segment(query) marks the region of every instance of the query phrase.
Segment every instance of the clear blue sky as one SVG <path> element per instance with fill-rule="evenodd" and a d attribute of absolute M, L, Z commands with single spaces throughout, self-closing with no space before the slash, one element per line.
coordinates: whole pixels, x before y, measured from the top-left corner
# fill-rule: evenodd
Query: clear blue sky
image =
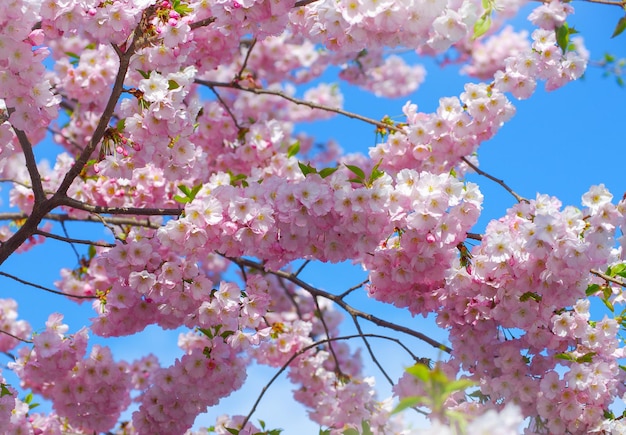
<path fill-rule="evenodd" d="M 626 192 L 626 174 L 623 156 L 626 90 L 617 86 L 614 79 L 601 77 L 602 71 L 590 65 L 585 78 L 552 93 L 546 93 L 540 85 L 536 94 L 529 100 L 520 102 L 513 100 L 518 112 L 493 139 L 483 144 L 478 153 L 481 168 L 506 182 L 522 196 L 532 198 L 538 192 L 558 196 L 564 204 L 580 205 L 580 197 L 593 184 L 604 183 L 618 199 Z M 425 82 L 413 96 L 394 100 L 381 100 L 342 85 L 346 109 L 377 119 L 400 115 L 403 103 L 408 99 L 419 105 L 420 111 L 434 111 L 441 96 L 459 96 L 469 77 L 458 76 L 458 68 L 453 66 L 442 69 L 428 59 L 425 63 L 428 73 Z M 18 301 L 20 318 L 28 319 L 35 331 L 43 330 L 46 317 L 53 311 L 65 313 L 72 332 L 81 328 L 93 314 L 88 303 L 80 307 L 63 299 L 1 278 L 0 298 L 13 298 Z M 581 32 L 593 60 L 599 60 L 605 52 L 626 58 L 626 34 L 611 41 L 610 36 L 621 13 L 619 8 L 578 2 L 573 2 L 577 13 L 568 21 Z M 58 277 L 60 267 L 76 267 L 76 258 L 68 245 L 51 240 L 27 254 L 13 256 L 0 269 L 49 287 Z M 270 427 L 284 427 L 287 433 L 316 433 L 316 425 L 305 425 L 303 411 L 291 411 L 294 402 L 289 393 L 292 386 L 284 382 L 274 386 L 254 417 L 265 419 Z M 103 341 L 113 348 L 116 358 L 134 359 L 148 352 L 155 352 L 163 363 L 170 363 L 180 354 L 176 346 L 177 333 L 172 331 L 163 333 L 157 328 L 150 328 L 138 337 Z M 322 140 L 335 139 L 346 152 L 366 152 L 375 140 L 372 126 L 340 117 L 331 120 L 299 127 Z M 365 275 L 357 268 L 346 265 L 315 265 L 305 271 L 305 275 L 312 283 L 329 291 L 340 291 L 361 281 Z M 481 232 L 489 220 L 500 216 L 516 201 L 499 186 L 485 179 L 470 174 L 469 179 L 479 184 L 485 196 L 484 212 L 475 231 Z M 249 377 L 250 385 L 224 401 L 229 412 L 246 414 L 264 384 L 274 373 L 264 368 Z M 356 294 L 350 301 L 364 310 L 372 309 L 382 316 L 394 315 L 393 319 L 413 328 L 432 333 L 433 337 L 445 341 L 445 333 L 433 330 L 431 323 L 373 303 Z M 392 376 L 397 378 L 409 361 L 393 346 L 385 344 L 378 347 Z M 105 238 L 106 231 L 98 224 L 68 225 L 71 236 L 78 237 Z M 436 359 L 438 355 L 427 346 L 409 339 L 416 352 Z M 390 393 L 376 369 L 369 372 L 377 376 L 382 398 Z M 209 416 L 198 420 L 207 425 L 225 409 L 218 406 Z M 2 211 L 8 207 L 6 196 L 8 186 L 4 186 Z M 37 155 L 49 157 L 50 149 L 40 148 Z M 4 369 L 4 376 L 15 385 L 15 379 Z M 528 10 L 515 24 L 524 24 Z M 0 362 L 4 365 L 9 360 L 0 354 Z M 325 76 L 324 81 L 334 81 L 332 77 Z M 365 356 L 368 367 L 373 367 Z"/>

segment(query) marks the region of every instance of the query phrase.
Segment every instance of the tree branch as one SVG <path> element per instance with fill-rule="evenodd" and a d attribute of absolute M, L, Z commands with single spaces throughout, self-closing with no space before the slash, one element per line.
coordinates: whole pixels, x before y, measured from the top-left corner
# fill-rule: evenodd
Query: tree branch
<path fill-rule="evenodd" d="M 191 30 L 195 30 L 195 29 L 207 26 L 211 24 L 216 21 L 216 17 L 208 17 L 210 18 L 203 19 L 196 22 L 191 23 L 190 26 Z"/>
<path fill-rule="evenodd" d="M 19 341 L 30 344 L 32 343 L 32 341 L 25 339 L 21 338 L 10 333 L 6 331 L 0 329 L 0 333 L 7 335 Z M 7 355 L 11 356 L 11 357 L 13 356 L 7 353 Z M 14 358 L 13 358 L 14 360 L 16 359 Z"/>
<path fill-rule="evenodd" d="M 500 185 L 512 195 L 513 195 L 518 202 L 528 202 L 528 200 L 522 197 L 516 193 L 502 180 L 496 178 L 480 169 L 472 163 L 464 156 L 461 160 L 464 162 L 478 174 L 487 178 L 495 182 Z"/>
<path fill-rule="evenodd" d="M 136 218 L 113 217 L 93 216 L 88 216 L 79 218 L 70 216 L 66 214 L 48 214 L 43 217 L 43 219 L 59 222 L 66 222 L 70 221 L 79 222 L 108 223 L 114 225 L 125 225 L 157 229 L 162 225 L 153 224 L 147 217 L 145 222 L 137 220 Z M 22 213 L 0 213 L 0 221 L 5 220 L 13 221 L 27 219 L 29 215 Z"/>
<path fill-rule="evenodd" d="M 623 287 L 626 287 L 626 282 L 617 279 L 599 271 L 594 269 L 593 269 L 589 271 L 591 272 L 590 273 L 599 277 L 605 280 L 605 281 L 613 283 Z"/>
<path fill-rule="evenodd" d="M 386 130 L 390 130 L 405 134 L 403 130 L 395 126 L 368 118 L 358 114 L 346 111 L 342 109 L 336 108 L 299 99 L 278 91 L 263 89 L 244 87 L 236 83 L 229 83 L 209 81 L 196 79 L 194 83 L 209 87 L 224 87 L 236 90 L 253 93 L 259 95 L 271 95 L 279 97 L 298 105 L 303 105 L 315 109 L 336 113 L 350 118 L 359 120 L 373 125 Z"/>
<path fill-rule="evenodd" d="M 98 297 L 96 296 L 78 295 L 74 295 L 52 289 L 27 281 L 5 272 L 0 272 L 0 276 L 4 276 L 8 278 L 12 279 L 22 284 L 36 288 L 42 290 L 55 294 L 65 296 L 70 298 L 83 299 L 98 299 Z"/>
<path fill-rule="evenodd" d="M 123 215 L 155 216 L 157 215 L 166 216 L 179 216 L 183 209 L 153 208 L 129 207 L 115 207 L 95 206 L 67 197 L 59 198 L 59 205 L 66 206 L 81 210 L 100 214 Z"/>
<path fill-rule="evenodd" d="M 31 181 L 35 204 L 41 204 L 46 198 L 43 188 L 40 174 L 38 170 L 31 142 L 22 130 L 12 127 L 18 139 L 24 155 L 27 169 L 29 173 Z"/>
<path fill-rule="evenodd" d="M 97 246 L 109 248 L 113 248 L 117 245 L 103 242 L 97 242 L 88 240 L 71 238 L 69 237 L 65 237 L 39 230 L 37 230 L 33 233 L 36 235 L 40 235 L 49 238 L 65 242 L 72 244 L 76 243 L 77 244 L 83 244 L 93 246 Z"/>

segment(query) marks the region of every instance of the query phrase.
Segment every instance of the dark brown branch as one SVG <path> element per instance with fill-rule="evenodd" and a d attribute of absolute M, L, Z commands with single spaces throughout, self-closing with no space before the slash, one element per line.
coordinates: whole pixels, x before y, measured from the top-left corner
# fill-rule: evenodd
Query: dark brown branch
<path fill-rule="evenodd" d="M 22 284 L 36 288 L 42 290 L 55 294 L 77 299 L 98 299 L 98 296 L 74 295 L 70 294 L 42 286 L 22 279 L 8 273 L 0 271 L 0 276 L 4 276 L 8 278 L 12 279 Z"/>
<path fill-rule="evenodd" d="M 295 7 L 302 7 L 315 2 L 316 0 L 299 0 L 298 2 L 297 0 L 294 6 Z"/>
<path fill-rule="evenodd" d="M 359 335 L 362 339 L 369 354 L 371 359 L 391 385 L 393 386 L 394 382 L 382 366 L 375 355 L 371 347 L 369 342 L 365 336 L 359 323 L 357 318 L 355 316 L 351 316 L 356 327 Z"/>
<path fill-rule="evenodd" d="M 362 282 L 354 286 L 349 288 L 338 296 L 341 299 L 343 299 L 351 293 L 356 290 L 362 287 L 369 282 L 369 279 L 367 279 Z"/>
<path fill-rule="evenodd" d="M 466 235 L 468 239 L 476 240 L 478 241 L 482 241 L 482 236 L 481 234 L 473 233 L 467 233 Z"/>
<path fill-rule="evenodd" d="M 33 233 L 36 235 L 40 235 L 49 238 L 65 242 L 72 244 L 76 243 L 77 244 L 83 244 L 93 246 L 97 246 L 109 248 L 115 247 L 117 245 L 104 242 L 97 242 L 88 240 L 71 238 L 69 237 L 65 237 L 39 230 L 37 230 Z"/>
<path fill-rule="evenodd" d="M 477 166 L 470 162 L 467 158 L 463 157 L 462 160 L 464 162 L 472 169 L 478 174 L 487 178 L 495 182 L 500 185 L 512 195 L 513 195 L 518 202 L 528 202 L 528 200 L 522 197 L 513 191 L 504 181 L 493 176 L 481 170 Z"/>
<path fill-rule="evenodd" d="M 239 258 L 225 257 L 236 264 L 240 263 L 276 276 L 284 278 L 299 286 L 308 292 L 313 296 L 319 296 L 331 300 L 337 304 L 352 316 L 363 318 L 379 326 L 395 330 L 417 338 L 446 353 L 451 353 L 452 349 L 445 345 L 417 331 L 385 320 L 368 313 L 363 312 L 354 308 L 348 304 L 339 296 L 318 289 L 307 283 L 291 273 L 280 270 L 276 271 L 266 270 L 262 264 L 243 258 Z"/>
<path fill-rule="evenodd" d="M 319 104 L 296 98 L 279 91 L 244 87 L 236 83 L 228 83 L 202 80 L 197 78 L 195 81 L 198 84 L 209 87 L 223 87 L 253 93 L 259 95 L 271 95 L 279 97 L 298 105 L 303 105 L 311 108 L 339 114 L 350 118 L 359 120 L 376 126 L 385 130 L 390 130 L 405 134 L 403 130 L 390 124 L 381 122 L 355 113 L 346 111 L 342 109 Z"/>
<path fill-rule="evenodd" d="M 27 169 L 28 170 L 31 181 L 35 204 L 40 204 L 47 198 L 44 192 L 40 174 L 38 169 L 30 140 L 22 130 L 12 127 L 18 139 L 24 155 Z"/>
<path fill-rule="evenodd" d="M 190 26 L 191 30 L 195 30 L 195 29 L 207 26 L 211 24 L 216 21 L 216 17 L 208 17 L 210 18 L 203 19 L 196 22 L 191 23 Z"/>
<path fill-rule="evenodd" d="M 32 343 L 32 341 L 15 336 L 15 335 L 3 330 L 0 330 L 0 333 L 7 335 L 19 341 L 30 344 Z M 11 356 L 11 357 L 13 356 L 7 353 L 7 355 Z M 15 359 L 14 356 L 13 359 Z"/>
<path fill-rule="evenodd" d="M 247 66 L 248 61 L 250 56 L 253 49 L 256 44 L 257 40 L 255 37 L 251 42 L 246 53 L 243 63 L 236 77 L 236 80 L 242 80 L 242 76 Z"/>
<path fill-rule="evenodd" d="M 209 88 L 216 97 L 220 103 L 224 108 L 230 117 L 233 121 L 234 125 L 237 127 L 238 131 L 241 131 L 242 129 L 227 103 L 223 100 L 219 93 L 216 91 L 214 87 Z"/>
<path fill-rule="evenodd" d="M 66 206 L 81 210 L 100 214 L 123 215 L 155 216 L 179 216 L 183 209 L 153 208 L 129 207 L 108 207 L 91 205 L 68 197 L 59 198 L 59 205 Z"/>
<path fill-rule="evenodd" d="M 70 221 L 79 222 L 108 223 L 114 225 L 124 225 L 157 229 L 162 226 L 151 222 L 148 217 L 143 221 L 133 218 L 119 217 L 115 216 L 111 217 L 98 216 L 74 217 L 64 214 L 48 214 L 43 217 L 43 219 L 59 222 L 68 222 Z M 0 213 L 0 221 L 5 220 L 13 221 L 27 219 L 29 215 L 22 213 Z"/>

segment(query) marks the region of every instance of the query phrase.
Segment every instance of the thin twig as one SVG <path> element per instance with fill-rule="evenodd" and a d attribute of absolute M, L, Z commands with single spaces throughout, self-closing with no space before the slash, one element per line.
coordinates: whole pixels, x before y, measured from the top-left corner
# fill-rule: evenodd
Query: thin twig
<path fill-rule="evenodd" d="M 618 2 L 607 0 L 585 0 L 586 2 L 612 6 L 617 6 L 621 8 L 625 8 L 626 6 L 626 1 L 618 1 Z"/>
<path fill-rule="evenodd" d="M 98 299 L 98 296 L 78 295 L 74 295 L 52 289 L 43 286 L 27 281 L 5 272 L 0 271 L 0 275 L 14 280 L 25 285 L 33 287 L 42 290 L 55 294 L 78 299 Z"/>
<path fill-rule="evenodd" d="M 248 61 L 252 51 L 258 39 L 254 38 L 253 38 L 249 46 L 245 56 L 244 61 L 237 75 L 236 76 L 236 80 L 242 80 L 242 76 L 247 66 Z"/>
<path fill-rule="evenodd" d="M 77 261 L 81 262 L 80 261 L 80 255 L 77 250 L 74 244 L 74 242 L 72 242 L 66 227 L 65 222 L 60 222 L 66 240 L 70 245 L 76 257 Z M 38 230 L 37 230 L 35 234 L 37 234 L 41 235 L 45 237 L 53 238 L 58 237 L 58 236 L 45 232 Z"/>
<path fill-rule="evenodd" d="M 316 0 L 299 0 L 295 3 L 294 7 L 302 7 L 315 2 Z"/>
<path fill-rule="evenodd" d="M 112 248 L 117 245 L 104 242 L 98 242 L 87 240 L 82 239 L 78 239 L 56 235 L 51 233 L 39 230 L 35 230 L 34 234 L 44 236 L 44 237 L 66 242 L 71 244 L 79 259 L 80 259 L 80 256 L 73 245 L 74 244 L 83 244 L 93 246 L 98 246 L 108 248 Z"/>
<path fill-rule="evenodd" d="M 599 271 L 594 269 L 590 270 L 590 274 L 591 273 L 605 280 L 605 281 L 613 283 L 619 285 L 623 287 L 626 287 L 626 282 L 617 279 Z"/>
<path fill-rule="evenodd" d="M 13 129 L 18 139 L 24 155 L 26 165 L 31 181 L 35 204 L 40 204 L 47 198 L 44 192 L 40 174 L 38 169 L 30 140 L 23 131 L 17 128 L 13 127 Z"/>
<path fill-rule="evenodd" d="M 253 93 L 259 95 L 271 95 L 279 97 L 298 105 L 303 105 L 315 109 L 336 113 L 347 117 L 365 122 L 386 130 L 390 130 L 405 134 L 404 130 L 389 124 L 385 123 L 351 112 L 346 111 L 342 109 L 319 104 L 296 98 L 279 91 L 244 87 L 236 83 L 230 83 L 210 81 L 196 79 L 194 83 L 209 87 L 224 87 L 236 90 Z"/>
<path fill-rule="evenodd" d="M 354 286 L 349 288 L 338 296 L 341 299 L 343 299 L 351 293 L 356 290 L 362 287 L 368 283 L 369 281 L 369 279 L 365 279 L 364 281 Z"/>
<path fill-rule="evenodd" d="M 296 276 L 298 276 L 303 270 L 303 269 L 312 261 L 308 259 L 303 262 L 303 263 L 294 274 Z"/>
<path fill-rule="evenodd" d="M 495 182 L 500 185 L 512 195 L 513 195 L 518 202 L 528 202 L 528 200 L 522 197 L 513 191 L 504 181 L 493 176 L 485 172 L 480 169 L 475 165 L 469 161 L 465 156 L 461 160 L 464 162 L 478 174 L 487 178 Z"/>
<path fill-rule="evenodd" d="M 325 333 L 327 338 L 332 338 L 328 327 L 323 315 L 323 313 L 320 307 L 319 302 L 317 297 L 313 297 L 314 303 Z M 335 363 L 336 374 L 343 378 L 344 374 L 339 364 L 339 360 L 332 345 L 332 342 L 328 342 L 328 347 L 333 358 Z"/>
<path fill-rule="evenodd" d="M 470 232 L 466 233 L 467 238 L 470 239 L 480 241 L 482 241 L 482 235 L 477 233 L 468 233 Z"/>
<path fill-rule="evenodd" d="M 66 206 L 81 210 L 99 214 L 122 215 L 155 216 L 179 216 L 183 210 L 180 208 L 173 209 L 167 208 L 152 208 L 130 207 L 116 207 L 96 206 L 79 201 L 68 197 L 64 197 L 59 200 L 60 205 Z"/>
<path fill-rule="evenodd" d="M 15 336 L 15 335 L 3 330 L 0 330 L 0 333 L 7 335 L 19 341 L 26 343 L 32 343 L 32 341 Z"/>
<path fill-rule="evenodd" d="M 216 17 L 208 17 L 210 18 L 203 19 L 196 22 L 191 23 L 190 26 L 191 30 L 195 30 L 195 29 L 207 26 L 211 24 L 216 21 Z"/>
<path fill-rule="evenodd" d="M 286 282 L 282 279 L 278 278 L 279 285 L 283 288 L 284 291 L 287 296 L 291 301 L 297 314 L 298 318 L 302 319 L 302 314 L 300 310 L 300 307 L 294 296 L 285 283 Z"/>
<path fill-rule="evenodd" d="M 149 228 L 153 229 L 157 229 L 162 226 L 151 222 L 147 216 L 144 221 L 133 218 L 114 216 L 105 217 L 97 215 L 93 215 L 82 217 L 75 217 L 65 214 L 48 214 L 43 217 L 44 220 L 48 220 L 60 222 L 72 221 L 79 222 L 86 222 L 101 223 L 117 225 L 123 225 Z M 13 221 L 23 220 L 28 218 L 28 215 L 24 213 L 0 213 L 0 221 L 6 220 Z"/>
<path fill-rule="evenodd" d="M 359 334 L 363 340 L 364 343 L 367 350 L 370 355 L 370 357 L 374 363 L 379 369 L 386 379 L 387 379 L 391 386 L 393 386 L 394 382 L 382 366 L 375 355 L 366 337 L 365 337 L 357 317 L 351 316 Z"/>
<path fill-rule="evenodd" d="M 209 88 L 216 97 L 220 103 L 229 115 L 233 121 L 238 130 L 239 131 L 243 130 L 242 129 L 227 103 L 226 103 L 220 95 L 215 89 L 214 87 L 209 87 Z"/>

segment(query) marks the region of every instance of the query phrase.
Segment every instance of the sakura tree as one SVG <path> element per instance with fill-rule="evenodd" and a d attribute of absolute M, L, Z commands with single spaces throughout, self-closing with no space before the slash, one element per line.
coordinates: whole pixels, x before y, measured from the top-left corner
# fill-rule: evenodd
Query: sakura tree
<path fill-rule="evenodd" d="M 12 209 L 0 215 L 0 276 L 12 280 L 11 291 L 32 287 L 94 310 L 89 325 L 67 325 L 54 305 L 46 318 L 21 319 L 15 299 L 0 299 L 0 348 L 9 362 L 0 374 L 0 425 L 7 434 L 182 434 L 191 432 L 196 417 L 245 385 L 250 364 L 269 365 L 276 373 L 247 414 L 221 416 L 209 430 L 221 434 L 270 434 L 255 407 L 276 378 L 285 374 L 294 387 L 294 396 L 326 434 L 410 433 L 395 411 L 411 408 L 432 421 L 422 433 L 515 433 L 523 419 L 527 434 L 623 433 L 626 427 L 612 406 L 625 394 L 622 294 L 626 270 L 623 248 L 626 201 L 616 201 L 604 185 L 591 186 L 579 205 L 565 205 L 545 193 L 525 199 L 504 181 L 479 168 L 478 149 L 515 115 L 515 101 L 532 97 L 538 85 L 553 91 L 582 76 L 590 57 L 583 40 L 567 21 L 575 6 L 556 0 L 538 4 L 528 17 L 534 31 L 516 30 L 507 23 L 526 3 L 522 1 L 360 0 L 11 0 L 0 2 L 0 172 Z M 340 87 L 326 82 L 330 76 L 386 99 L 412 94 L 425 80 L 425 70 L 407 52 L 461 65 L 469 78 L 462 94 L 442 96 L 437 110 L 426 114 L 409 101 L 397 107 L 404 117 L 373 119 L 344 109 Z M 129 362 L 115 357 L 104 338 L 131 336 L 151 325 L 181 331 L 175 363 L 162 365 L 147 346 L 143 358 Z M 343 154 L 335 142 L 319 144 L 314 136 L 297 132 L 299 124 L 334 117 L 352 117 L 376 132 L 377 143 L 362 154 Z M 53 284 L 12 273 L 10 259 L 32 249 L 56 255 L 54 241 L 75 250 Z M 433 316 L 447 340 L 353 305 L 350 297 L 358 292 L 416 316 Z M 339 262 L 351 262 L 365 270 L 368 279 L 337 291 L 320 288 L 302 277 L 311 264 L 324 264 L 330 273 Z M 479 186 L 466 178 L 473 172 L 493 180 L 517 202 L 480 232 L 474 230 L 484 202 Z M 399 380 L 388 375 L 373 343 L 386 339 L 415 363 Z M 374 378 L 362 368 L 364 358 L 379 366 L 380 381 L 393 384 L 394 398 L 377 397 Z M 425 358 L 391 331 L 438 350 L 440 358 Z M 52 143 L 61 148 L 52 164 L 37 159 L 37 145 Z M 38 413 L 29 392 L 51 401 L 53 412 Z M 619 74 L 620 61 L 606 55 L 600 66 Z M 339 327 L 350 321 L 358 333 L 344 335 Z M 618 18 L 614 37 L 626 29 L 626 18 Z M 101 230 L 88 233 L 73 229 L 84 223 Z M 607 307 L 600 318 L 589 308 L 598 303 Z M 7 381 L 8 370 L 19 376 L 19 385 Z M 364 322 L 379 327 L 376 333 L 363 331 Z M 134 410 L 130 421 L 121 416 L 130 407 Z"/>

